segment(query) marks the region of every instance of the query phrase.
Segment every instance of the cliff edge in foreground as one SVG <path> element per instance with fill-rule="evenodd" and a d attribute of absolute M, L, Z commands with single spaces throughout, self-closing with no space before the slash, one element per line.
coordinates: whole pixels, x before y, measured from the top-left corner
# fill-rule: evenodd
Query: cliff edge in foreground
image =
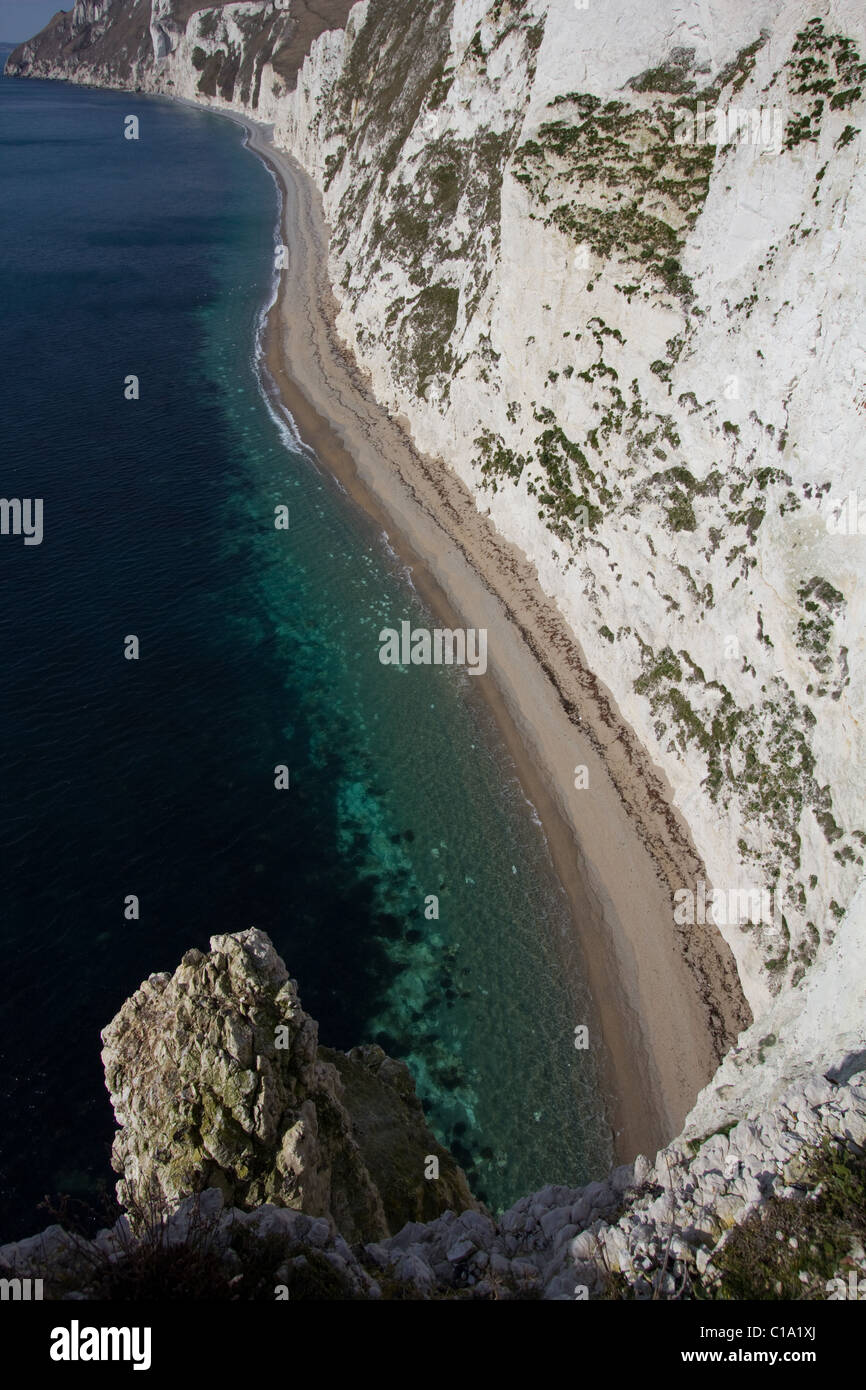
<path fill-rule="evenodd" d="M 210 954 L 190 950 L 175 973 L 150 976 L 104 1032 L 106 1077 L 119 1126 L 113 1154 L 125 1216 L 91 1241 L 52 1225 L 41 1235 L 0 1248 L 0 1277 L 43 1280 L 45 1298 L 382 1299 L 767 1298 L 847 1298 L 866 1291 L 863 1239 L 866 1188 L 866 1054 L 849 1054 L 827 1073 L 796 1082 L 765 1109 L 691 1139 L 679 1138 L 650 1161 L 643 1156 L 585 1187 L 545 1187 L 494 1220 L 473 1201 L 462 1171 L 429 1134 L 407 1070 L 373 1046 L 341 1054 L 317 1046 L 317 1025 L 301 1008 L 294 983 L 264 932 L 212 937 Z"/>

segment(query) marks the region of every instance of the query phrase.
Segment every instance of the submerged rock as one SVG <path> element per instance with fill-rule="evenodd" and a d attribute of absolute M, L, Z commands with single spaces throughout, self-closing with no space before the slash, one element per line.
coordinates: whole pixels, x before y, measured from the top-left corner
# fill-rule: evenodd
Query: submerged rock
<path fill-rule="evenodd" d="M 412 1220 L 430 1220 L 447 1209 L 477 1208 L 464 1174 L 428 1129 L 408 1068 L 369 1045 L 345 1054 L 318 1046 L 318 1025 L 303 1011 L 294 982 L 265 932 L 254 930 L 211 938 L 209 954 L 189 950 L 174 974 L 151 975 L 102 1033 L 106 1081 L 120 1130 L 113 1141 L 112 1162 L 119 1175 L 118 1198 L 127 1208 L 170 1207 L 204 1188 L 219 1188 L 227 1204 L 248 1211 L 267 1203 L 330 1219 L 348 1241 L 382 1239 Z M 439 1178 L 425 1179 L 425 1159 L 437 1158 Z"/>

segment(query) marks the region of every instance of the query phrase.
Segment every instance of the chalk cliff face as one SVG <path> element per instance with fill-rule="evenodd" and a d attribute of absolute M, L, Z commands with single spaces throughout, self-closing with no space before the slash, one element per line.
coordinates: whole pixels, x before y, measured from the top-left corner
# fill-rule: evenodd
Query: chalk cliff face
<path fill-rule="evenodd" d="M 80 0 L 71 11 L 59 11 L 40 34 L 14 51 L 6 68 L 9 73 L 152 91 L 164 91 L 218 104 L 234 103 L 239 109 L 265 110 L 276 96 L 290 91 L 315 39 L 347 22 L 352 0 L 298 0 L 243 4 L 217 3 L 203 8 L 196 0 Z"/>
<path fill-rule="evenodd" d="M 544 588 L 558 599 L 587 657 L 668 779 L 723 903 L 717 913 L 756 1012 L 782 987 L 797 984 L 836 931 L 863 873 L 862 799 L 854 771 L 862 759 L 861 536 L 828 530 L 827 519 L 857 485 L 858 446 L 866 400 L 856 269 L 862 222 L 863 14 L 855 4 L 834 5 L 831 20 L 810 22 L 803 3 L 650 6 L 481 3 L 423 5 L 408 28 L 390 5 L 357 6 L 342 49 L 332 40 L 316 45 L 293 98 L 275 113 L 278 140 L 294 150 L 321 185 L 333 230 L 332 275 L 342 300 L 341 328 L 387 406 L 407 417 L 419 446 L 457 469 L 501 530 L 535 560 Z M 756 142 L 702 143 L 700 105 L 763 115 Z M 744 931 L 735 895 L 751 887 L 774 893 L 776 911 Z"/>
<path fill-rule="evenodd" d="M 715 917 L 734 953 L 756 1022 L 697 1105 L 698 1127 L 769 1094 L 777 1083 L 863 1045 L 863 806 L 866 496 L 857 496 L 866 395 L 866 345 L 858 269 L 866 222 L 862 128 L 866 119 L 866 15 L 859 0 L 646 0 L 363 0 L 359 3 L 230 4 L 195 10 L 190 0 L 86 0 L 13 53 L 6 71 L 173 93 L 264 119 L 319 184 L 332 230 L 331 275 L 340 305 L 339 327 L 385 405 L 405 418 L 419 447 L 456 470 L 500 530 L 524 550 L 571 625 L 586 658 L 667 778 L 718 893 Z M 740 921 L 748 891 L 769 893 L 753 919 Z"/>

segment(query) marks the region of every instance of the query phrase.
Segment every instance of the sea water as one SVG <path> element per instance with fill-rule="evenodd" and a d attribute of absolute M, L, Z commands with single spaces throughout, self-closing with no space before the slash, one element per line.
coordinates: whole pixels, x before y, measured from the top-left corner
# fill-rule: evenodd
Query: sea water
<path fill-rule="evenodd" d="M 0 80 L 2 363 L 0 496 L 43 501 L 42 543 L 0 534 L 0 841 L 3 845 L 0 1054 L 0 1239 L 28 1233 L 49 1222 L 36 1205 L 46 1192 L 88 1198 L 113 1181 L 108 1154 L 114 1126 L 100 1065 L 100 1031 L 148 973 L 175 969 L 185 949 L 254 925 L 271 934 L 328 1046 L 374 1041 L 410 1065 L 433 1129 L 464 1165 L 476 1193 L 498 1209 L 546 1182 L 581 1184 L 608 1167 L 611 1143 L 592 1053 L 573 1046 L 588 1013 L 568 903 L 553 871 L 544 833 L 470 674 L 451 667 L 382 664 L 380 631 L 434 625 L 383 536 L 337 489 L 269 408 L 259 375 L 262 312 L 272 296 L 278 198 L 272 177 L 225 118 L 159 99 L 12 78 Z M 124 139 L 127 114 L 139 116 L 138 140 Z M 288 768 L 288 790 L 275 788 L 275 767 Z M 127 638 L 138 638 L 138 660 L 126 660 Z M 278 507 L 288 508 L 288 528 L 274 526 Z"/>

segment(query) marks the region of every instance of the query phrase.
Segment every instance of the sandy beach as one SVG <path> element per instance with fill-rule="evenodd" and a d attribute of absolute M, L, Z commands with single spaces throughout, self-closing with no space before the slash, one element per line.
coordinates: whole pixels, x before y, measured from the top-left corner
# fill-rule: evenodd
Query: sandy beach
<path fill-rule="evenodd" d="M 266 363 L 276 391 L 323 467 L 385 533 L 425 602 L 447 625 L 488 629 L 489 673 L 475 682 L 495 717 L 529 799 L 541 818 L 558 874 L 569 896 L 579 948 L 597 1015 L 590 1023 L 620 1162 L 655 1151 L 677 1133 L 697 1094 L 737 1035 L 751 1020 L 730 951 L 714 927 L 679 927 L 674 923 L 672 893 L 706 875 L 685 825 L 672 805 L 668 786 L 619 715 L 608 692 L 585 666 L 577 639 L 541 588 L 527 559 L 496 532 L 444 461 L 420 456 L 402 423 L 381 408 L 335 331 L 336 303 L 327 273 L 328 234 L 317 189 L 295 161 L 272 145 L 268 130 L 234 116 L 248 131 L 250 148 L 271 167 L 282 191 L 283 240 L 290 254 L 265 334 Z M 575 789 L 573 770 L 582 763 L 588 770 L 588 788 Z"/>

